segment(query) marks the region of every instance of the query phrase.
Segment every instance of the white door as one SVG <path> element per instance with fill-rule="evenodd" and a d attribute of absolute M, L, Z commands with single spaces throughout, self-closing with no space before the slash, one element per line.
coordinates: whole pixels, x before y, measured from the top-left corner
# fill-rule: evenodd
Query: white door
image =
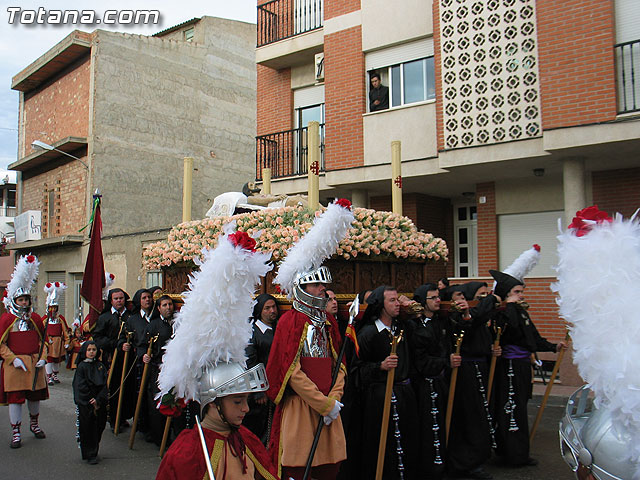
<path fill-rule="evenodd" d="M 454 207 L 454 231 L 455 249 L 454 254 L 455 276 L 464 278 L 467 277 L 475 277 L 478 275 L 477 266 L 477 210 L 475 205 L 458 205 Z"/>

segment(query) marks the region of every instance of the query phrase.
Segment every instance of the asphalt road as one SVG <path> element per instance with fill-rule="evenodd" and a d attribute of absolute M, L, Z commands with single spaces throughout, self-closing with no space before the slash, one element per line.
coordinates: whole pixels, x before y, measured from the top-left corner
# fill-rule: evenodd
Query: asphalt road
<path fill-rule="evenodd" d="M 107 425 L 100 446 L 100 464 L 93 466 L 83 462 L 75 438 L 75 406 L 73 402 L 71 387 L 72 373 L 62 370 L 61 383 L 50 388 L 50 399 L 41 404 L 40 424 L 48 438 L 38 441 L 28 429 L 28 415 L 23 408 L 22 448 L 14 450 L 9 448 L 11 430 L 8 418 L 8 408 L 0 408 L 0 480 L 9 479 L 31 480 L 62 479 L 79 480 L 133 478 L 139 480 L 154 479 L 160 461 L 157 447 L 144 441 L 141 435 L 137 436 L 134 450 L 128 450 L 129 430 L 115 437 Z M 559 452 L 557 427 L 567 399 L 560 397 L 551 397 L 535 439 L 531 454 L 541 462 L 538 466 L 515 469 L 503 467 L 492 462 L 486 468 L 496 479 L 513 480 L 538 480 L 542 478 L 553 480 L 570 480 L 574 477 L 562 459 Z M 530 404 L 531 424 L 540 398 L 536 396 Z"/>

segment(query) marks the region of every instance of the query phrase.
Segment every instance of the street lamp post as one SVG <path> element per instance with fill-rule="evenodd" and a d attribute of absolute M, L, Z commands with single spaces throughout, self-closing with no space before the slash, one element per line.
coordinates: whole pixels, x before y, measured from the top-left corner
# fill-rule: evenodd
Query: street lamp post
<path fill-rule="evenodd" d="M 31 145 L 35 148 L 45 150 L 52 151 L 52 150 L 67 156 L 78 161 L 88 170 L 90 170 L 88 166 L 84 161 L 77 157 L 69 153 L 54 147 L 50 145 L 38 140 L 34 140 Z"/>

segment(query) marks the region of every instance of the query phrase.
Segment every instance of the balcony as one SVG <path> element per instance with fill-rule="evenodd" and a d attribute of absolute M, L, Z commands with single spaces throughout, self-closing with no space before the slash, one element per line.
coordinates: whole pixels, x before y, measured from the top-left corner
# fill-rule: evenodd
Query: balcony
<path fill-rule="evenodd" d="M 266 45 L 322 27 L 323 21 L 323 0 L 273 0 L 257 6 L 257 48 Z"/>
<path fill-rule="evenodd" d="M 640 40 L 635 40 L 614 45 L 616 62 L 616 75 L 618 102 L 618 113 L 622 114 L 640 111 Z"/>
<path fill-rule="evenodd" d="M 262 168 L 271 168 L 271 175 L 273 179 L 297 176 L 307 174 L 308 142 L 308 127 L 304 127 L 256 137 L 256 180 L 262 180 Z M 320 171 L 324 171 L 324 124 L 320 124 L 320 137 L 321 162 Z"/>

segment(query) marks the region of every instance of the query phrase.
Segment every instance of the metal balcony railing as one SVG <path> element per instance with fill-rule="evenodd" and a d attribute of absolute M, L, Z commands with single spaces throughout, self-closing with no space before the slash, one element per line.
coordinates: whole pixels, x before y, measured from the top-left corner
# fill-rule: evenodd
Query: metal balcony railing
<path fill-rule="evenodd" d="M 614 45 L 616 61 L 616 75 L 618 103 L 618 113 L 627 113 L 640 111 L 640 40 L 635 40 Z"/>
<path fill-rule="evenodd" d="M 271 178 L 280 178 L 307 174 L 308 142 L 308 127 L 304 127 L 256 137 L 256 180 L 262 180 L 262 168 L 271 168 Z M 324 124 L 320 124 L 320 171 L 324 171 Z"/>
<path fill-rule="evenodd" d="M 323 0 L 273 0 L 257 6 L 257 47 L 259 47 L 306 32 L 321 28 L 323 24 Z"/>

